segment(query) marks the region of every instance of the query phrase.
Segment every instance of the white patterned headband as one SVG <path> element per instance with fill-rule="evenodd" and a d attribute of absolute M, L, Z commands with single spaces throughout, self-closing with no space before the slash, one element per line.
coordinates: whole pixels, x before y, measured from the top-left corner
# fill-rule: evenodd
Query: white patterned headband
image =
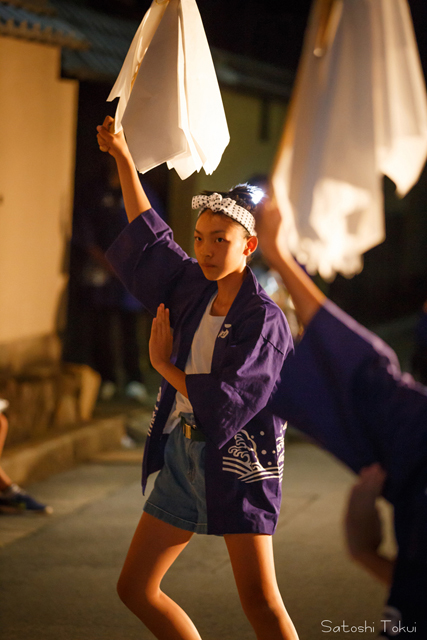
<path fill-rule="evenodd" d="M 230 198 L 224 198 L 218 193 L 214 193 L 210 195 L 197 195 L 192 198 L 192 209 L 200 209 L 199 215 L 208 209 L 216 213 L 223 213 L 241 224 L 252 236 L 256 235 L 255 226 L 255 218 L 248 210 L 236 203 L 236 201 Z"/>

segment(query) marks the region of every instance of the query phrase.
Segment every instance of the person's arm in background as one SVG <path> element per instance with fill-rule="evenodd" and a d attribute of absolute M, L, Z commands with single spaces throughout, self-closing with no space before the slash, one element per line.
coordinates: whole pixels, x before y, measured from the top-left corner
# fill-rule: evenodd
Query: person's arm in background
<path fill-rule="evenodd" d="M 271 266 L 279 273 L 293 301 L 297 315 L 304 325 L 308 324 L 326 300 L 325 296 L 298 264 L 287 249 L 287 244 L 284 232 L 282 217 L 278 209 L 271 201 L 267 201 L 261 208 L 256 221 L 256 229 L 262 252 Z"/>
<path fill-rule="evenodd" d="M 131 222 L 144 212 L 152 207 L 140 182 L 136 169 L 122 130 L 118 134 L 110 133 L 109 128 L 114 119 L 107 115 L 102 125 L 97 127 L 97 140 L 101 151 L 109 153 L 115 159 L 119 175 L 125 207 L 129 222 Z"/>
<path fill-rule="evenodd" d="M 344 520 L 347 548 L 351 558 L 360 564 L 372 575 L 387 586 L 391 586 L 394 567 L 394 561 L 382 555 L 378 550 L 382 540 L 382 525 L 376 502 L 381 495 L 386 475 L 380 465 L 376 463 L 361 470 L 358 481 L 350 491 Z"/>

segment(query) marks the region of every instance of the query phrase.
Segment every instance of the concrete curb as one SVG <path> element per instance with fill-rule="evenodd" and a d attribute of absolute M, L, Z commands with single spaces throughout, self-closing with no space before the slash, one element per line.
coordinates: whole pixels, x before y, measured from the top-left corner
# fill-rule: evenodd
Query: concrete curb
<path fill-rule="evenodd" d="M 125 433 L 125 415 L 99 419 L 72 431 L 36 442 L 31 442 L 6 450 L 1 460 L 1 466 L 14 482 L 24 485 L 46 478 L 53 474 L 69 469 L 79 463 L 93 458 L 98 452 L 119 448 L 122 438 Z"/>

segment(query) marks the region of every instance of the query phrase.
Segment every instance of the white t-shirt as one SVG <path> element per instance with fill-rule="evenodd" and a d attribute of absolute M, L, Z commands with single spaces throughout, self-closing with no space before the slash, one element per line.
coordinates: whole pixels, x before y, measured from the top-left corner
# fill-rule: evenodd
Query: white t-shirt
<path fill-rule="evenodd" d="M 217 295 L 216 293 L 209 302 L 197 329 L 194 335 L 190 351 L 185 368 L 185 374 L 197 374 L 210 373 L 215 342 L 225 317 L 223 316 L 214 316 L 210 315 L 212 304 Z M 163 433 L 170 433 L 178 422 L 180 413 L 193 413 L 193 408 L 188 398 L 177 391 L 175 398 L 175 402 Z"/>

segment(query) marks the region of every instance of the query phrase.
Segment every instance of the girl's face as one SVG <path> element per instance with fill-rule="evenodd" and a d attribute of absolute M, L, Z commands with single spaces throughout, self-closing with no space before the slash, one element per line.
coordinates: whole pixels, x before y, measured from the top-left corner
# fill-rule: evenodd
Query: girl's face
<path fill-rule="evenodd" d="M 245 229 L 224 214 L 216 214 L 208 209 L 199 216 L 194 233 L 195 256 L 206 278 L 213 281 L 220 280 L 233 273 L 242 273 L 246 267 L 246 259 L 256 249 L 257 243 L 256 237 L 245 237 Z"/>

